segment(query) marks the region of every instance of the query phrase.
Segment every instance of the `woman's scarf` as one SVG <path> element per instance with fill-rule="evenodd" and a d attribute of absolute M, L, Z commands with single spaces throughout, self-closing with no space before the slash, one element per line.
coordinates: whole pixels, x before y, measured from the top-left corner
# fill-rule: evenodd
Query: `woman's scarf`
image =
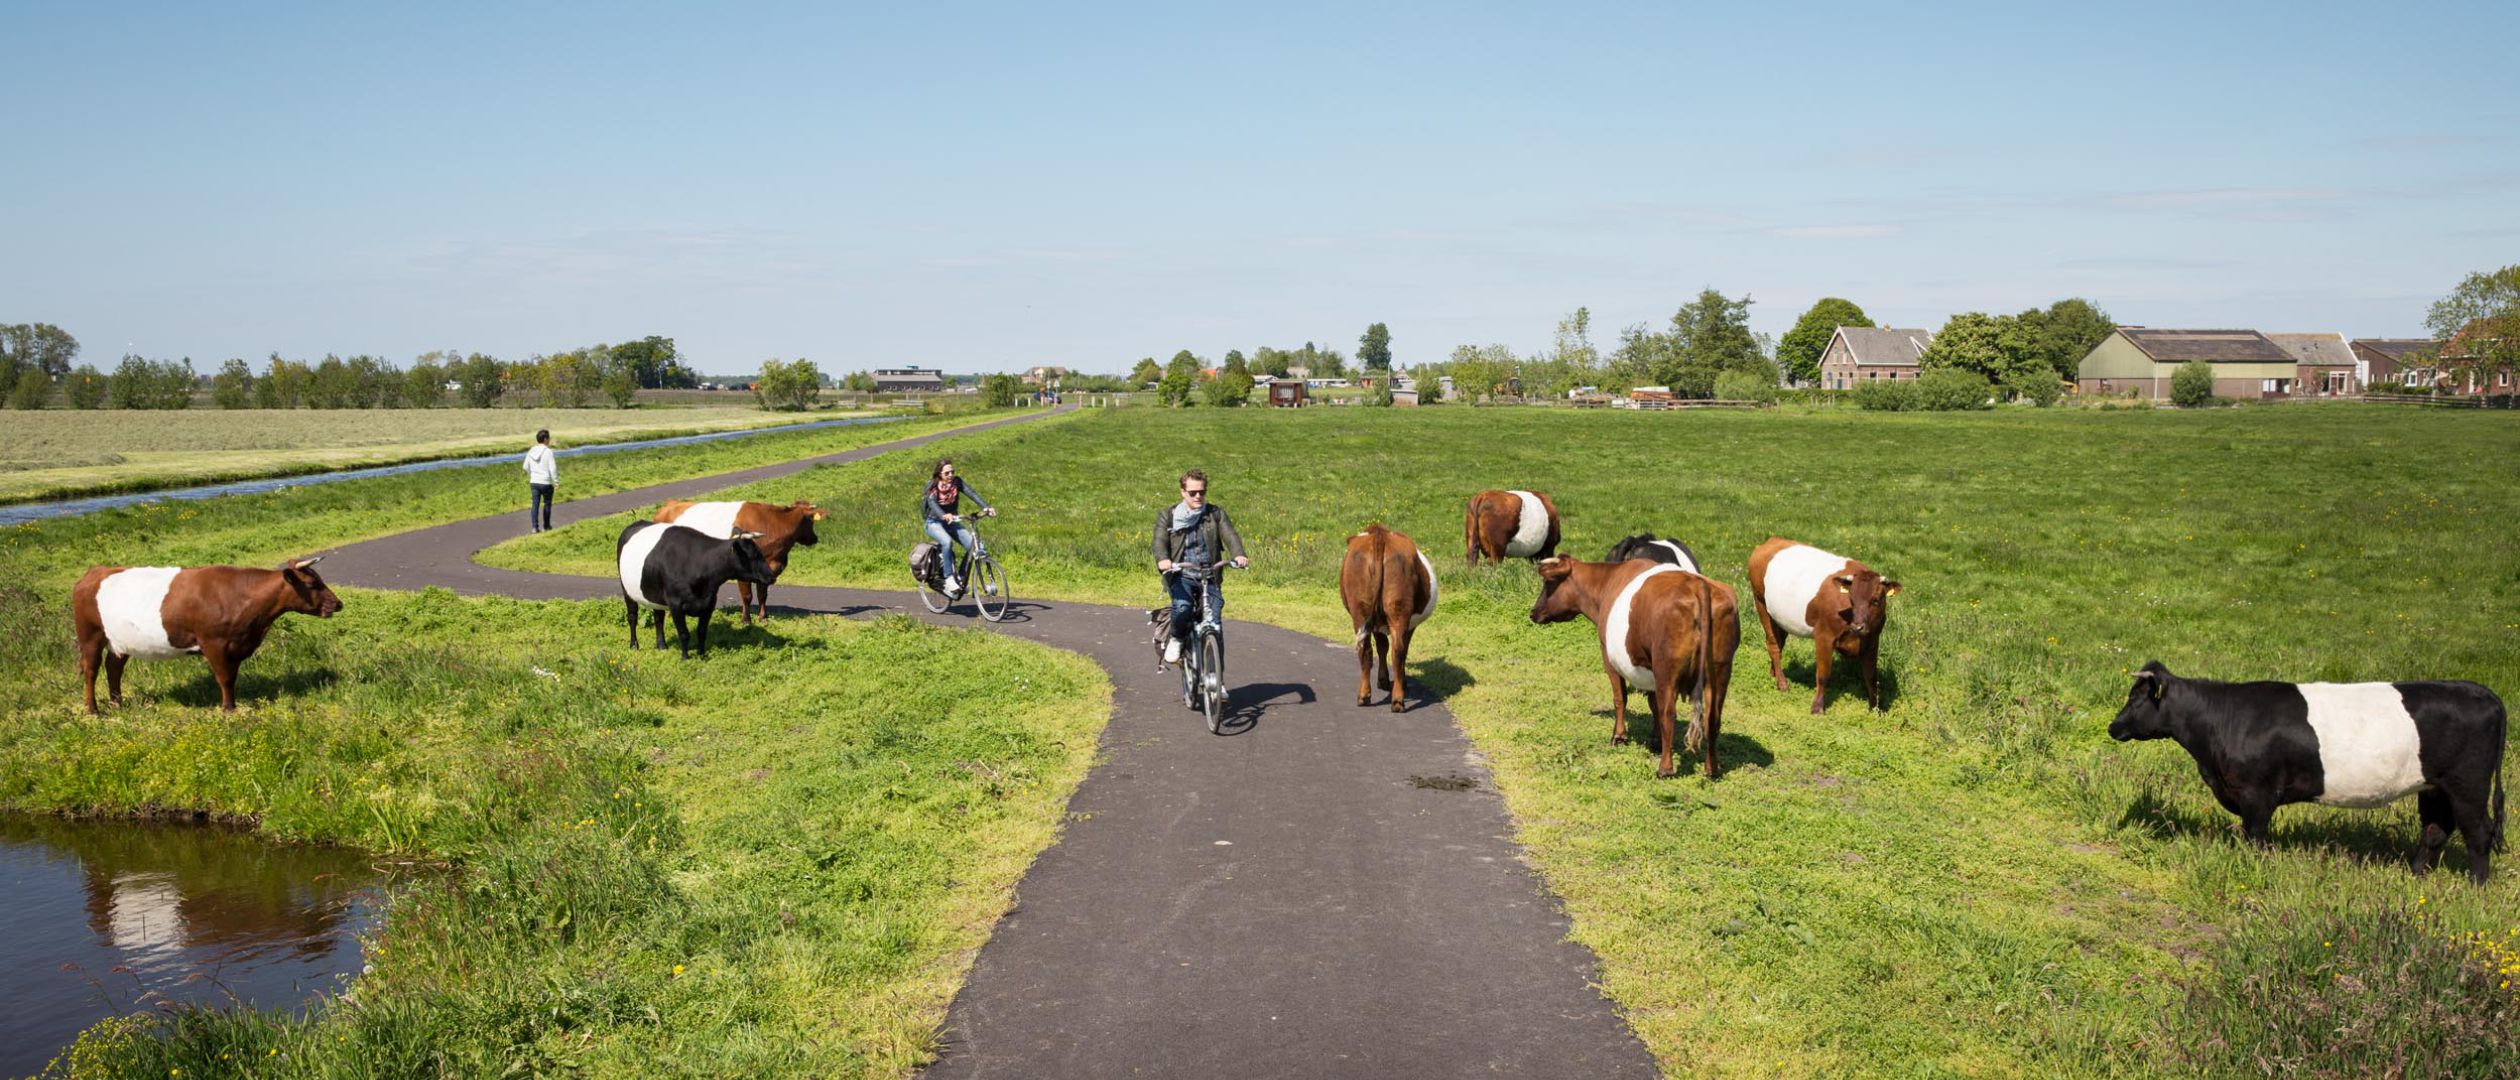
<path fill-rule="evenodd" d="M 947 478 L 934 483 L 932 490 L 933 497 L 940 507 L 951 509 L 959 500 L 959 481 L 955 478 Z"/>

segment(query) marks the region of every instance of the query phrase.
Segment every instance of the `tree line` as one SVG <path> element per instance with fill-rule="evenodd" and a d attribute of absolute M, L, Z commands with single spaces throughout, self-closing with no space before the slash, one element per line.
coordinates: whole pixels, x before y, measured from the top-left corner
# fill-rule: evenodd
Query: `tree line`
<path fill-rule="evenodd" d="M 243 358 L 231 358 L 205 378 L 211 404 L 221 409 L 372 409 L 461 407 L 486 408 L 532 396 L 545 407 L 631 406 L 640 389 L 697 387 L 698 377 L 679 357 L 672 338 L 651 336 L 619 345 L 599 344 L 513 361 L 450 350 L 425 352 L 404 367 L 376 355 L 328 355 L 314 362 L 271 354 L 260 371 Z M 79 348 L 74 337 L 49 324 L 0 325 L 0 400 L 19 410 L 46 408 L 58 397 L 72 409 L 181 409 L 191 407 L 204 380 L 189 357 L 172 361 L 127 354 L 109 373 L 87 364 L 72 365 Z"/>
<path fill-rule="evenodd" d="M 1288 378 L 1300 369 L 1308 379 L 1332 379 L 1387 375 L 1392 368 L 1391 334 L 1386 324 L 1376 321 L 1361 334 L 1353 367 L 1344 353 L 1308 340 L 1293 350 L 1262 345 L 1247 356 L 1239 349 L 1229 349 L 1215 365 L 1187 349 L 1178 350 L 1168 362 L 1159 364 L 1152 356 L 1139 360 L 1117 389 L 1141 389 L 1153 385 L 1162 404 L 1176 408 L 1200 404 L 1218 407 L 1238 407 L 1250 401 L 1258 377 Z M 1380 397 L 1388 398 L 1387 382 Z"/>

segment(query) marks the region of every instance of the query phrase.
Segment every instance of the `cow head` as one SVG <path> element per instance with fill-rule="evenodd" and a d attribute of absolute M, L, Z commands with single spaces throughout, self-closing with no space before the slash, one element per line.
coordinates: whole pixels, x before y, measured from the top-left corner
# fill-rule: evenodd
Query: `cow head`
<path fill-rule="evenodd" d="M 1837 638 L 1838 650 L 1851 655 L 1860 649 L 1863 641 L 1877 632 L 1886 620 L 1887 598 L 1897 594 L 1901 586 L 1897 581 L 1885 579 L 1875 571 L 1857 564 L 1854 568 L 1832 576 L 1822 590 L 1838 605 L 1837 615 L 1847 630 Z"/>
<path fill-rule="evenodd" d="M 799 500 L 791 503 L 788 510 L 798 516 L 798 523 L 793 533 L 794 545 L 813 546 L 818 542 L 814 523 L 824 519 L 826 515 L 824 511 L 807 501 Z"/>
<path fill-rule="evenodd" d="M 2136 675 L 2125 704 L 2107 729 L 2112 738 L 2122 742 L 2168 738 L 2172 733 L 2166 699 L 2177 678 L 2159 661 L 2149 661 Z"/>
<path fill-rule="evenodd" d="M 738 532 L 728 545 L 734 562 L 734 579 L 765 586 L 774 582 L 777 576 L 757 543 L 760 533 Z"/>
<path fill-rule="evenodd" d="M 1536 624 L 1564 622 L 1583 614 L 1583 587 L 1574 581 L 1575 560 L 1563 557 L 1552 557 L 1533 564 L 1541 579 L 1541 592 L 1530 614 L 1530 620 Z"/>
<path fill-rule="evenodd" d="M 1648 547 L 1660 538 L 1649 532 L 1627 537 L 1614 544 L 1605 555 L 1604 561 L 1614 563 L 1643 558 L 1652 558 L 1646 552 Z"/>
<path fill-rule="evenodd" d="M 313 568 L 323 555 L 282 564 L 278 571 L 287 590 L 283 598 L 283 610 L 326 618 L 341 610 L 343 603 Z"/>

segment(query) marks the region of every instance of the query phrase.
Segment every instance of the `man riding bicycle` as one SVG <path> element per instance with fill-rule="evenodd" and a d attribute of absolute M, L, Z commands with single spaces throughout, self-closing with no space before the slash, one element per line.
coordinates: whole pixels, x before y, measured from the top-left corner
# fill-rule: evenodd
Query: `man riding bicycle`
<path fill-rule="evenodd" d="M 975 557 L 984 553 L 972 528 L 961 522 L 960 499 L 967 497 L 980 507 L 982 516 L 994 516 L 995 510 L 959 477 L 950 459 L 939 459 L 924 493 L 922 503 L 923 526 L 926 533 L 937 545 L 944 575 L 943 590 L 949 596 L 959 592 L 960 584 L 955 575 L 957 560 L 953 544 L 958 540 L 966 554 Z"/>
<path fill-rule="evenodd" d="M 1211 611 L 1221 611 L 1222 599 L 1216 572 L 1217 561 L 1229 555 L 1235 568 L 1248 567 L 1242 541 L 1224 510 L 1206 502 L 1208 483 L 1203 471 L 1191 469 L 1180 478 L 1181 502 L 1160 512 L 1153 533 L 1152 553 L 1165 581 L 1171 607 L 1170 636 L 1164 650 L 1165 663 L 1179 663 L 1182 648 L 1201 618 L 1193 609 L 1199 582 L 1189 574 L 1175 572 L 1178 567 L 1194 567 L 1205 577 Z"/>

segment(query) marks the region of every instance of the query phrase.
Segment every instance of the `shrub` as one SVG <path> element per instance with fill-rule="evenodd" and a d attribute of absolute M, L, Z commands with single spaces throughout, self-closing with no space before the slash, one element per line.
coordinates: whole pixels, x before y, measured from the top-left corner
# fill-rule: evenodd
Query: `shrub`
<path fill-rule="evenodd" d="M 136 355 L 126 355 L 108 382 L 106 397 L 113 408 L 144 410 L 176 410 L 188 408 L 191 402 L 195 375 L 189 361 L 151 361 Z"/>
<path fill-rule="evenodd" d="M 108 385 L 107 377 L 90 365 L 82 364 L 63 381 L 70 405 L 78 410 L 93 410 L 102 405 L 107 395 Z"/>
<path fill-rule="evenodd" d="M 2202 361 L 2191 361 L 2180 366 L 2173 376 L 2171 397 L 2174 404 L 2184 407 L 2195 407 L 2210 404 L 2214 397 L 2214 377 L 2210 364 Z"/>
<path fill-rule="evenodd" d="M 253 379 L 250 366 L 240 358 L 233 358 L 223 364 L 219 372 L 211 380 L 212 402 L 221 410 L 245 409 L 253 403 Z"/>
<path fill-rule="evenodd" d="M 2014 398 L 2041 408 L 2053 406 L 2061 400 L 2065 392 L 2062 383 L 2052 375 L 2034 371 L 2016 372 L 2007 376 L 2003 385 Z"/>
<path fill-rule="evenodd" d="M 609 363 L 603 378 L 602 388 L 608 400 L 618 409 L 626 409 L 632 406 L 639 388 L 636 368 L 629 362 L 622 359 L 615 359 Z"/>
<path fill-rule="evenodd" d="M 492 408 L 505 393 L 508 385 L 506 367 L 494 357 L 475 353 L 450 369 L 449 374 L 458 385 L 458 395 L 462 404 L 475 408 Z"/>
<path fill-rule="evenodd" d="M 755 398 L 761 408 L 776 411 L 804 411 L 818 403 L 821 390 L 822 377 L 818 369 L 811 361 L 801 358 L 790 363 L 774 359 L 765 362 L 755 382 Z"/>
<path fill-rule="evenodd" d="M 1902 380 L 1868 380 L 1858 384 L 1852 393 L 1857 404 L 1862 410 L 1895 412 L 1912 410 L 1918 407 L 1913 383 Z"/>
<path fill-rule="evenodd" d="M 984 405 L 991 408 L 1005 408 L 1014 406 L 1022 387 L 1021 381 L 1013 375 L 1000 373 L 986 376 L 981 380 L 981 395 Z"/>
<path fill-rule="evenodd" d="M 1914 409 L 1934 411 L 1965 411 L 1991 407 L 1991 383 L 1982 375 L 1969 370 L 1945 368 L 1926 372 L 1914 382 Z"/>
<path fill-rule="evenodd" d="M 45 408 L 54 393 L 54 381 L 41 370 L 32 370 L 24 373 L 11 388 L 8 395 L 8 406 L 15 409 L 30 410 Z"/>
<path fill-rule="evenodd" d="M 445 403 L 448 371 L 436 363 L 421 359 L 404 372 L 405 387 L 403 397 L 406 407 L 422 409 L 440 407 Z"/>
<path fill-rule="evenodd" d="M 1714 395 L 1716 399 L 1734 401 L 1752 401 L 1764 404 L 1774 404 L 1779 400 L 1780 390 L 1772 381 L 1747 372 L 1734 371 L 1719 374 L 1714 383 Z"/>

